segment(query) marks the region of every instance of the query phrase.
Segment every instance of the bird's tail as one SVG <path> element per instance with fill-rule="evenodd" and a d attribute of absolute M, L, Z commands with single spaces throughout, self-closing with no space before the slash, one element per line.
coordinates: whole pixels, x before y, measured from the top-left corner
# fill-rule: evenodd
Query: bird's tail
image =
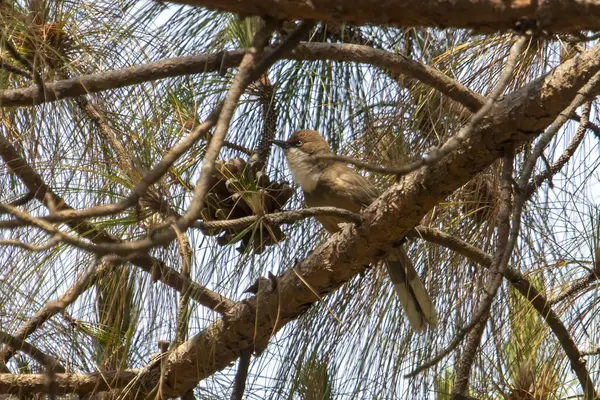
<path fill-rule="evenodd" d="M 388 272 L 393 283 L 401 304 L 413 329 L 417 332 L 424 332 L 429 324 L 434 329 L 437 325 L 437 313 L 433 304 L 410 259 L 402 247 L 398 247 L 391 250 L 388 254 L 388 258 L 386 264 Z"/>

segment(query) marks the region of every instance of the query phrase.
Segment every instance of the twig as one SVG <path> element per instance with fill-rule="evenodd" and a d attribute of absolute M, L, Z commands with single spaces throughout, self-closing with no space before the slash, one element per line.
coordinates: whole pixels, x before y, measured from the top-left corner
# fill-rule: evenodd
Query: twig
<path fill-rule="evenodd" d="M 231 149 L 240 152 L 249 156 L 254 155 L 254 151 L 241 145 L 225 140 L 223 143 L 223 147 Z M 207 135 L 207 140 L 205 141 L 210 142 L 212 135 Z"/>
<path fill-rule="evenodd" d="M 507 63 L 500 76 L 497 84 L 491 92 L 486 98 L 485 103 L 471 118 L 467 124 L 454 136 L 448 140 L 439 148 L 433 150 L 426 154 L 419 160 L 413 162 L 403 167 L 395 168 L 379 167 L 364 163 L 349 157 L 330 155 L 323 155 L 315 156 L 315 159 L 321 160 L 342 161 L 370 171 L 398 175 L 398 176 L 405 175 L 422 167 L 428 165 L 433 165 L 459 147 L 471 134 L 476 126 L 480 123 L 490 110 L 497 99 L 504 91 L 510 82 L 518 57 L 522 52 L 529 38 L 525 36 L 520 36 L 511 48 Z"/>
<path fill-rule="evenodd" d="M 232 229 L 243 228 L 262 220 L 275 224 L 290 224 L 300 220 L 316 216 L 337 216 L 360 225 L 362 221 L 360 215 L 347 210 L 334 207 L 314 207 L 304 209 L 284 211 L 262 215 L 254 215 L 231 220 L 215 221 L 194 221 L 191 226 L 192 228 L 205 229 Z M 10 229 L 27 226 L 31 226 L 28 222 L 16 219 L 10 219 L 12 220 L 0 221 L 0 229 Z M 43 216 L 37 218 L 43 221 L 54 223 L 73 221 L 73 219 L 63 216 L 60 212 Z"/>
<path fill-rule="evenodd" d="M 11 347 L 28 355 L 45 367 L 50 371 L 62 373 L 66 371 L 65 369 L 56 358 L 46 354 L 35 346 L 21 339 L 19 339 L 5 332 L 0 331 L 0 342 L 1 342 Z"/>
<path fill-rule="evenodd" d="M 463 395 L 467 392 L 473 363 L 482 338 L 486 323 L 489 318 L 494 298 L 503 280 L 503 273 L 507 266 L 515 246 L 519 230 L 512 229 L 518 223 L 515 219 L 514 215 L 520 215 L 519 211 L 514 209 L 512 203 L 512 176 L 514 159 L 513 148 L 505 150 L 505 156 L 503 160 L 502 177 L 502 186 L 500 200 L 500 209 L 498 217 L 497 242 L 494 256 L 491 267 L 492 276 L 486 287 L 484 297 L 480 306 L 482 317 L 476 324 L 473 330 L 469 333 L 456 370 L 455 384 L 450 397 L 456 399 Z M 511 222 L 511 212 L 514 217 Z"/>
<path fill-rule="evenodd" d="M 27 71 L 11 64 L 7 60 L 0 58 L 0 69 L 3 69 L 8 72 L 13 73 L 29 78 L 31 77 L 31 74 Z"/>
<path fill-rule="evenodd" d="M 550 178 L 561 170 L 566 163 L 570 160 L 583 140 L 589 123 L 589 117 L 591 109 L 591 103 L 584 104 L 579 126 L 576 133 L 571 142 L 557 161 L 544 171 L 536 175 L 533 179 L 527 186 L 525 190 L 525 195 L 529 200 L 535 191 L 542 183 L 544 181 Z"/>
<path fill-rule="evenodd" d="M 4 45 L 7 50 L 12 57 L 16 60 L 23 66 L 30 71 L 32 75 L 28 74 L 28 76 L 32 76 L 34 81 L 36 84 L 36 97 L 43 99 L 47 98 L 46 97 L 46 91 L 47 89 L 45 85 L 42 77 L 37 68 L 36 64 L 37 52 L 33 63 L 28 59 L 22 56 L 16 49 L 8 40 L 4 40 Z"/>
<path fill-rule="evenodd" d="M 548 144 L 558 131 L 576 110 L 580 106 L 585 102 L 589 100 L 590 92 L 596 88 L 600 83 L 600 72 L 597 72 L 578 92 L 571 102 L 555 119 L 541 136 L 529 155 L 523 169 L 522 175 L 518 185 L 520 190 L 526 190 L 529 179 L 535 167 L 537 160 Z"/>
<path fill-rule="evenodd" d="M 567 356 L 574 371 L 588 399 L 593 399 L 595 385 L 590 376 L 585 361 L 581 357 L 582 355 L 571 335 L 543 293 L 539 292 L 537 288 L 523 275 L 516 268 L 508 267 L 504 270 L 504 276 L 509 282 L 523 297 L 527 298 L 540 317 L 544 319 Z M 438 244 L 448 248 L 485 267 L 492 265 L 492 257 L 480 249 L 454 236 L 433 228 L 420 226 L 415 229 L 416 233 L 414 237 L 419 237 L 430 242 Z"/>
<path fill-rule="evenodd" d="M 262 215 L 254 215 L 232 220 L 214 221 L 195 221 L 191 227 L 203 229 L 237 229 L 246 227 L 252 224 L 263 220 L 270 224 L 290 224 L 308 218 L 316 216 L 337 216 L 360 225 L 361 221 L 360 215 L 341 208 L 331 207 L 314 207 L 305 209 L 286 211 Z"/>
<path fill-rule="evenodd" d="M 270 81 L 266 72 L 253 86 L 252 93 L 256 95 L 261 106 L 262 120 L 262 131 L 259 142 L 253 155 L 253 160 L 263 165 L 266 163 L 272 148 L 271 141 L 275 138 L 277 127 L 277 104 L 274 87 Z"/>
<path fill-rule="evenodd" d="M 17 199 L 8 203 L 11 206 L 21 206 L 26 204 L 35 198 L 35 194 L 31 192 L 28 192 Z"/>
<path fill-rule="evenodd" d="M 510 200 L 512 189 L 512 154 L 504 158 L 503 187 L 501 198 L 501 209 L 499 215 L 499 229 L 497 249 L 497 263 L 491 267 L 492 276 L 484 291 L 484 296 L 477 310 L 473 315 L 469 323 L 463 327 L 460 328 L 448 345 L 435 356 L 423 363 L 408 374 L 404 376 L 409 378 L 413 377 L 437 364 L 458 347 L 468 333 L 475 329 L 474 333 L 479 334 L 481 328 L 485 326 L 485 322 L 489 317 L 490 308 L 496 293 L 502 281 L 500 258 L 500 251 L 504 251 L 508 235 L 508 230 L 509 218 L 511 209 Z M 419 233 L 418 227 L 416 230 Z"/>
<path fill-rule="evenodd" d="M 55 235 L 43 244 L 37 245 L 26 243 L 16 240 L 11 239 L 5 240 L 0 240 L 0 246 L 13 246 L 25 249 L 31 251 L 35 252 L 39 252 L 47 250 L 57 245 L 61 241 L 61 237 L 59 235 Z"/>
<path fill-rule="evenodd" d="M 595 135 L 599 140 L 600 138 L 600 126 L 599 126 L 592 122 L 588 120 L 587 125 L 587 126 Z M 572 120 L 579 122 L 581 122 L 581 116 L 576 113 L 575 113 L 569 118 Z"/>
<path fill-rule="evenodd" d="M 179 302 L 177 314 L 176 339 L 175 340 L 177 344 L 182 343 L 187 339 L 190 315 L 189 308 L 190 293 L 188 287 L 184 287 Z M 187 235 L 177 230 L 176 229 L 179 252 L 181 257 L 181 275 L 189 280 L 191 276 L 191 268 L 193 252 Z"/>
<path fill-rule="evenodd" d="M 581 352 L 581 356 L 587 356 L 596 355 L 600 354 L 600 347 L 597 347 L 586 350 L 582 350 Z"/>
<path fill-rule="evenodd" d="M 8 40 L 4 39 L 3 43 L 6 49 L 11 56 L 13 58 L 17 61 L 25 68 L 33 72 L 33 66 L 30 61 L 21 55 L 12 44 Z M 32 76 L 29 73 L 28 76 Z"/>
<path fill-rule="evenodd" d="M 32 317 L 27 320 L 20 329 L 16 332 L 15 336 L 16 340 L 23 341 L 28 337 L 47 321 L 55 315 L 65 310 L 70 305 L 84 292 L 93 285 L 97 279 L 110 264 L 106 262 L 102 262 L 99 266 L 95 266 L 78 279 L 65 293 L 56 300 L 46 303 L 44 307 L 40 310 Z M 12 357 L 15 347 L 11 346 L 13 348 L 4 349 L 0 354 L 1 359 L 5 363 Z"/>
<path fill-rule="evenodd" d="M 6 204 L 0 203 L 0 211 L 11 214 L 18 219 L 30 225 L 41 229 L 45 232 L 53 236 L 53 240 L 59 240 L 80 248 L 98 254 L 102 254 L 101 250 L 97 249 L 97 246 L 88 242 L 76 238 L 61 231 L 53 225 L 47 222 L 34 217 L 27 213 L 19 210 L 15 207 L 10 206 Z M 24 242 L 21 247 L 25 246 Z"/>
<path fill-rule="evenodd" d="M 554 305 L 567 299 L 575 296 L 590 286 L 590 284 L 598 280 L 600 278 L 594 273 L 589 273 L 586 277 L 579 279 L 571 284 L 569 288 L 565 292 L 550 299 L 548 301 L 550 305 Z"/>
<path fill-rule="evenodd" d="M 245 389 L 248 374 L 252 351 L 249 348 L 244 350 L 240 351 L 240 356 L 238 364 L 238 368 L 235 377 L 233 390 L 230 399 L 233 400 L 242 400 Z"/>

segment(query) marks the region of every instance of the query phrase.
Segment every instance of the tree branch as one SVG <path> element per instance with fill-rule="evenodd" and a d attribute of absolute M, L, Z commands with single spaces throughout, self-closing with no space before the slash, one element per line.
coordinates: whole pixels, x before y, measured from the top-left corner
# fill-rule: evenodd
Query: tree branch
<path fill-rule="evenodd" d="M 219 221 L 194 221 L 191 226 L 192 228 L 203 229 L 233 229 L 244 228 L 262 220 L 275 224 L 290 224 L 308 218 L 316 216 L 337 216 L 360 225 L 362 221 L 360 215 L 347 210 L 334 207 L 314 207 L 302 209 L 282 211 L 263 215 L 256 215 L 248 216 L 236 219 Z M 13 229 L 18 227 L 31 226 L 27 222 L 15 219 L 0 221 L 0 229 Z M 39 217 L 40 220 L 53 223 L 57 223 L 69 221 L 73 221 L 72 218 L 65 217 L 59 213 L 55 213 Z"/>
<path fill-rule="evenodd" d="M 201 304 L 222 314 L 232 307 L 234 303 L 225 297 L 186 278 L 157 258 L 144 254 L 139 254 L 132 257 L 129 261 L 146 272 L 158 277 L 165 284 L 181 292 L 185 288 L 190 287 L 190 296 Z M 35 194 L 35 198 L 51 209 L 49 202 L 56 206 L 56 210 L 51 211 L 58 213 L 62 210 L 73 210 L 63 198 L 54 193 L 31 166 L 21 157 L 17 151 L 4 136 L 0 135 L 0 156 L 5 162 L 9 168 L 24 184 L 30 192 Z M 107 243 L 116 244 L 121 241 L 104 230 L 97 228 L 94 224 L 84 221 L 66 220 L 67 225 L 73 230 L 96 245 Z"/>
<path fill-rule="evenodd" d="M 587 396 L 595 392 L 594 386 L 581 353 L 572 337 L 544 294 L 539 291 L 528 279 L 517 270 L 508 266 L 504 271 L 504 276 L 517 291 L 530 302 L 541 318 L 543 318 L 565 352 L 575 373 Z M 415 228 L 416 233 L 410 236 L 419 237 L 429 242 L 438 244 L 456 252 L 481 265 L 489 268 L 492 264 L 492 257 L 478 248 L 455 237 L 437 229 L 420 226 Z"/>
<path fill-rule="evenodd" d="M 21 339 L 15 337 L 5 332 L 0 331 L 0 342 L 4 343 L 12 348 L 22 352 L 28 355 L 49 370 L 49 372 L 55 372 L 64 373 L 65 369 L 56 358 L 46 354 L 35 346 Z"/>
<path fill-rule="evenodd" d="M 49 393 L 51 389 L 57 391 L 54 393 L 58 395 L 75 393 L 83 396 L 113 389 L 114 388 L 122 388 L 137 378 L 139 371 L 135 370 L 127 371 L 108 371 L 98 372 L 91 374 L 81 374 L 59 373 L 53 374 L 52 377 L 54 384 L 52 388 L 49 384 L 50 378 L 48 374 L 0 374 L 0 393 L 16 395 L 25 395 L 43 393 Z"/>
<path fill-rule="evenodd" d="M 584 106 L 584 110 L 580 119 L 580 124 L 575 135 L 572 140 L 558 160 L 543 172 L 537 174 L 527 186 L 525 190 L 525 195 L 528 200 L 530 198 L 536 190 L 542 183 L 544 181 L 549 179 L 561 170 L 564 166 L 572 157 L 584 138 L 589 122 L 589 117 L 591 109 L 591 103 L 587 102 Z"/>
<path fill-rule="evenodd" d="M 247 377 L 248 375 L 252 352 L 251 349 L 245 349 L 240 352 L 240 356 L 238 364 L 238 369 L 236 373 L 234 383 L 234 387 L 231 396 L 231 400 L 242 400 L 245 389 Z"/>
<path fill-rule="evenodd" d="M 540 2 L 511 2 L 488 0 L 455 0 L 450 2 L 434 0 L 393 0 L 384 2 L 370 1 L 357 2 L 350 0 L 317 0 L 296 2 L 272 0 L 248 0 L 241 2 L 237 0 L 170 0 L 176 3 L 187 4 L 241 14 L 247 16 L 256 15 L 288 20 L 308 19 L 337 21 L 356 25 L 375 24 L 403 26 L 450 27 L 472 29 L 485 32 L 515 29 L 515 21 L 527 22 L 541 29 L 547 29 L 553 32 L 576 32 L 580 30 L 600 31 L 600 5 L 592 0 L 571 1 L 547 0 Z"/>
<path fill-rule="evenodd" d="M 414 172 L 402 178 L 362 213 L 364 221 L 359 228 L 348 224 L 342 230 L 320 245 L 304 260 L 277 277 L 277 291 L 266 288 L 246 301 L 235 305 L 225 318 L 219 319 L 202 332 L 170 352 L 165 378 L 171 396 L 179 396 L 196 386 L 199 381 L 226 367 L 239 356 L 239 350 L 253 345 L 258 354 L 266 347 L 272 335 L 307 309 L 307 305 L 316 302 L 313 290 L 321 296 L 332 292 L 377 260 L 381 252 L 406 235 L 424 216 L 433 207 L 501 156 L 508 141 L 516 147 L 535 138 L 569 103 L 576 96 L 578 91 L 600 68 L 600 46 L 596 46 L 577 57 L 567 61 L 543 77 L 499 99 L 493 106 L 485 123 L 477 126 L 462 147 L 434 165 Z M 546 303 L 530 297 L 530 293 L 540 294 L 527 281 L 519 281 L 521 275 L 513 275 L 508 268 L 504 275 L 529 299 L 557 333 L 559 340 L 566 350 L 580 379 L 588 375 L 585 366 L 573 356 L 578 350 L 559 318 L 544 308 Z M 141 377 L 147 385 L 156 384 L 150 372 Z M 302 283 L 296 274 L 309 284 L 312 290 Z M 281 302 L 277 293 L 282 293 Z M 205 354 L 211 354 L 210 361 Z M 596 94 L 600 88 L 594 88 Z"/>
<path fill-rule="evenodd" d="M 243 49 L 228 52 L 173 58 L 132 67 L 89 75 L 83 75 L 79 77 L 47 84 L 48 93 L 45 99 L 38 96 L 38 90 L 35 86 L 27 88 L 0 91 L 0 107 L 15 106 L 29 106 L 127 86 L 177 76 L 215 72 L 234 67 L 239 64 L 245 52 Z M 453 79 L 434 68 L 425 65 L 401 55 L 363 45 L 347 44 L 301 43 L 289 54 L 284 54 L 283 58 L 291 60 L 326 60 L 352 62 L 369 64 L 384 70 L 406 75 L 418 80 L 438 90 L 473 112 L 480 108 L 483 103 L 483 97 L 474 93 Z M 275 49 L 270 46 L 265 52 L 270 53 Z"/>
<path fill-rule="evenodd" d="M 456 400 L 465 395 L 468 390 L 472 366 L 490 315 L 492 303 L 503 280 L 503 274 L 507 266 L 515 246 L 519 230 L 514 228 L 520 221 L 520 210 L 514 210 L 512 202 L 512 185 L 513 179 L 512 175 L 514 159 L 513 149 L 509 147 L 503 160 L 500 202 L 500 207 L 498 218 L 497 238 L 496 249 L 490 269 L 491 275 L 484 291 L 484 297 L 480 304 L 479 309 L 482 315 L 481 319 L 474 321 L 474 328 L 468 335 L 465 346 L 458 362 L 454 387 L 450 398 Z M 513 218 L 511 222 L 511 214 L 513 214 Z"/>

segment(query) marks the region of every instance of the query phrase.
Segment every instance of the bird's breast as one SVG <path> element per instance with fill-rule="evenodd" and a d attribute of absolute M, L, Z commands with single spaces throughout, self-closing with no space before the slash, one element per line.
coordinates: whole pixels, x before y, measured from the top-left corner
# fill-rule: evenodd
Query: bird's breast
<path fill-rule="evenodd" d="M 321 171 L 309 157 L 309 155 L 296 148 L 291 148 L 286 153 L 288 164 L 293 176 L 294 182 L 300 185 L 305 192 L 311 192 L 315 190 L 321 175 Z"/>

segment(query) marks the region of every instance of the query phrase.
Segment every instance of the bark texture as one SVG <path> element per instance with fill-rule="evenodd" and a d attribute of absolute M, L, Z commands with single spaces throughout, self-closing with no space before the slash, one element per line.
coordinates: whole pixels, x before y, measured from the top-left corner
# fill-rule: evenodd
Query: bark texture
<path fill-rule="evenodd" d="M 163 388 L 170 397 L 182 396 L 201 380 L 226 367 L 239 356 L 241 349 L 254 348 L 257 355 L 266 347 L 271 336 L 287 323 L 296 318 L 317 300 L 312 291 L 298 278 L 297 273 L 321 296 L 331 293 L 377 259 L 382 249 L 386 249 L 413 228 L 430 209 L 502 155 L 506 145 L 512 142 L 516 146 L 533 139 L 569 104 L 583 85 L 600 70 L 600 44 L 578 57 L 563 64 L 547 75 L 506 96 L 496 102 L 488 115 L 461 147 L 449 156 L 433 166 L 420 169 L 408 175 L 388 190 L 362 214 L 364 221 L 359 227 L 349 225 L 320 245 L 311 255 L 278 278 L 276 288 L 271 281 L 265 279 L 256 297 L 235 306 L 222 318 L 169 354 L 164 372 Z M 148 389 L 154 384 L 151 372 L 143 381 Z M 598 95 L 600 89 L 595 87 L 593 95 Z"/>
<path fill-rule="evenodd" d="M 452 27 L 461 28 L 469 28 L 481 31 L 493 31 L 514 29 L 519 21 L 527 28 L 536 26 L 552 32 L 572 32 L 580 30 L 600 30 L 600 2 L 592 0 L 542 0 L 538 1 L 518 0 L 509 1 L 499 0 L 397 0 L 384 1 L 376 0 L 189 0 L 174 0 L 173 2 L 238 13 L 244 16 L 257 15 L 289 20 L 305 19 L 326 20 L 356 24 L 383 24 L 401 26 Z"/>

